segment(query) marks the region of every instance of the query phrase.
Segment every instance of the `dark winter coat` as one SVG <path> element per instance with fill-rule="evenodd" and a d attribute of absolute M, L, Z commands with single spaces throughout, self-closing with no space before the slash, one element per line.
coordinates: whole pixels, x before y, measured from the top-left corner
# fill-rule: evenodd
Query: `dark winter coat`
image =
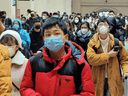
<path fill-rule="evenodd" d="M 43 46 L 43 38 L 41 34 L 41 29 L 40 32 L 36 32 L 34 31 L 34 27 L 30 30 L 29 34 L 31 39 L 30 49 L 31 49 L 33 53 L 36 53 L 39 49 L 40 48 Z"/>

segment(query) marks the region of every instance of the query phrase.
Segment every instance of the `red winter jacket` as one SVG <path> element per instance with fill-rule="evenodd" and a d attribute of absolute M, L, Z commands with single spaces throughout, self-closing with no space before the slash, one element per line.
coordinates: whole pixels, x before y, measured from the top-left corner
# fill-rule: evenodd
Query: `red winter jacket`
<path fill-rule="evenodd" d="M 50 58 L 48 54 L 48 49 L 46 48 L 44 48 L 42 53 L 38 53 L 35 57 L 31 57 L 35 59 L 30 59 L 27 64 L 27 65 L 22 82 L 20 88 L 20 90 L 21 96 L 95 96 L 95 92 L 94 85 L 92 78 L 92 74 L 91 72 L 90 65 L 87 63 L 86 62 L 84 58 L 84 51 L 80 46 L 75 43 L 71 42 L 68 41 L 67 45 L 65 45 L 65 47 L 68 53 L 64 56 L 61 59 L 58 63 L 53 59 Z M 31 61 L 34 60 L 36 59 L 34 58 L 38 59 L 35 65 L 35 61 Z"/>

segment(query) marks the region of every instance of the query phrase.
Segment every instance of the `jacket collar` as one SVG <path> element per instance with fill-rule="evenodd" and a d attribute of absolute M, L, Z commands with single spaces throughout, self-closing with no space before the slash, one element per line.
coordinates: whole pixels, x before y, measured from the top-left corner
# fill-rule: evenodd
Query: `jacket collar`
<path fill-rule="evenodd" d="M 99 39 L 99 34 L 98 33 L 94 34 L 94 35 L 91 40 L 93 41 L 93 46 L 96 46 L 94 47 L 98 49 L 100 47 L 101 43 L 101 41 Z M 109 42 L 109 46 L 112 47 L 116 44 L 114 44 L 114 39 L 113 35 L 109 33 L 109 38 L 110 38 Z"/>
<path fill-rule="evenodd" d="M 22 53 L 18 50 L 14 57 L 13 57 L 11 61 L 12 65 L 13 63 L 18 65 L 22 65 L 24 63 L 25 57 Z"/>
<path fill-rule="evenodd" d="M 83 49 L 77 44 L 73 42 L 69 41 L 68 40 L 65 44 L 65 47 L 67 51 L 67 54 L 62 57 L 60 61 L 63 61 L 63 63 L 67 61 L 69 59 L 74 57 L 79 65 L 84 64 L 82 63 L 86 63 L 85 59 L 84 58 L 84 54 L 85 54 Z M 43 59 L 51 63 L 55 63 L 56 64 L 55 60 L 51 58 L 48 54 L 48 50 L 49 49 L 45 48 L 43 50 Z"/>

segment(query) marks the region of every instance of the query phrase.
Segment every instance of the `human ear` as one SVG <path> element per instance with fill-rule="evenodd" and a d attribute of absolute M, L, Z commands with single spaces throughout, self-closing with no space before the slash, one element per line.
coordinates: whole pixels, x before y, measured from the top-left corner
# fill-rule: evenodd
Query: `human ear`
<path fill-rule="evenodd" d="M 62 42 L 67 42 L 68 40 L 68 35 L 67 33 L 64 37 L 64 41 Z"/>

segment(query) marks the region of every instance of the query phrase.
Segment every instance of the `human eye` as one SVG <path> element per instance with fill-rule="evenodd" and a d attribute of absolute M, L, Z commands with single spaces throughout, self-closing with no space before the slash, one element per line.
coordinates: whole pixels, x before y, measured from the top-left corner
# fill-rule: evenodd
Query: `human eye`
<path fill-rule="evenodd" d="M 47 37 L 51 36 L 49 35 L 51 34 L 46 34 Z"/>
<path fill-rule="evenodd" d="M 55 35 L 60 35 L 60 33 L 58 32 L 56 32 Z"/>

